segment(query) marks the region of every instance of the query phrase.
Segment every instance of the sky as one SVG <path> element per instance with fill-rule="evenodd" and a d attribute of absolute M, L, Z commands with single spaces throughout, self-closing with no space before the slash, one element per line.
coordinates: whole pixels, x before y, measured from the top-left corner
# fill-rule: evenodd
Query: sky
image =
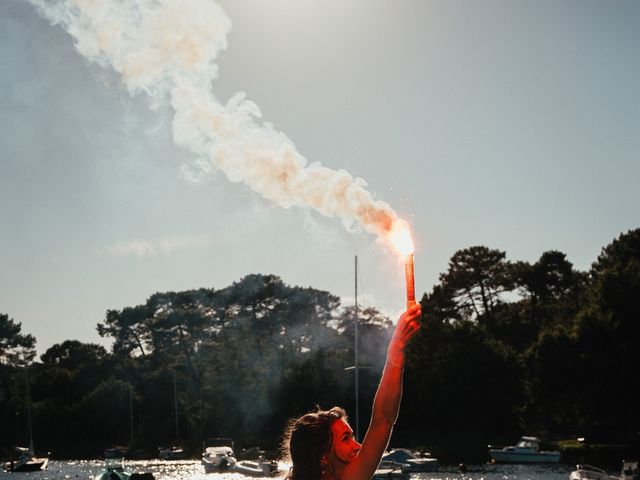
<path fill-rule="evenodd" d="M 228 32 L 211 28 L 221 46 L 208 82 L 201 82 L 223 105 L 239 91 L 260 108 L 263 125 L 309 163 L 363 179 L 373 201 L 385 202 L 411 225 L 415 246 L 416 296 L 432 290 L 455 251 L 478 244 L 505 251 L 508 259 L 535 262 L 545 250 L 562 250 L 577 269 L 588 270 L 602 248 L 623 232 L 640 227 L 640 54 L 640 3 L 636 1 L 378 0 L 225 0 L 218 3 L 230 20 Z M 33 4 L 23 0 L 1 0 L 0 9 L 0 309 L 37 339 L 38 352 L 69 339 L 111 345 L 95 331 L 108 310 L 143 304 L 152 293 L 200 288 L 223 288 L 251 273 L 276 274 L 287 284 L 326 290 L 351 303 L 354 296 L 354 258 L 358 257 L 358 300 L 395 317 L 405 303 L 402 263 L 368 229 L 299 205 L 283 208 L 241 182 L 230 181 L 215 163 L 175 139 L 174 105 L 150 89 L 132 87 L 114 66 L 79 53 L 75 39 L 59 24 L 53 26 Z M 199 9 L 210 0 L 192 0 Z M 189 17 L 177 11 L 177 21 Z"/>

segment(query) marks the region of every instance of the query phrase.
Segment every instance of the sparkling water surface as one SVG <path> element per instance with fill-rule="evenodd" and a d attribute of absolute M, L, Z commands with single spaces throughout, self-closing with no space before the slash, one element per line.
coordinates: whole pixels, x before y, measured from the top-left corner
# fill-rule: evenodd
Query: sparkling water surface
<path fill-rule="evenodd" d="M 439 472 L 411 474 L 411 480 L 567 480 L 574 466 L 561 464 L 551 465 L 525 465 L 488 464 L 484 465 L 468 465 L 466 473 L 460 473 L 456 466 L 442 466 Z M 195 460 L 173 461 L 150 460 L 146 461 L 125 461 L 125 470 L 133 472 L 152 472 L 156 480 L 240 480 L 270 477 L 250 477 L 235 473 L 205 473 L 201 461 Z M 104 469 L 104 460 L 99 460 L 81 461 L 50 461 L 47 469 L 39 472 L 15 473 L 0 472 L 0 480 L 72 480 L 77 479 L 90 480 Z M 280 467 L 287 468 L 286 464 Z"/>

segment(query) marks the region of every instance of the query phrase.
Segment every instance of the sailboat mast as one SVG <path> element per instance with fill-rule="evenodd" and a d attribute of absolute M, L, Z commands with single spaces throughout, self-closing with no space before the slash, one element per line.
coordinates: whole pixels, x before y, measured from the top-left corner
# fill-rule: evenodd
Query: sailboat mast
<path fill-rule="evenodd" d="M 358 335 L 358 274 L 358 259 L 356 254 L 355 259 L 355 302 L 354 317 L 355 329 L 354 352 L 355 360 L 354 358 L 355 374 L 355 423 L 356 439 L 360 442 L 359 429 L 359 376 Z"/>
<path fill-rule="evenodd" d="M 130 399 L 129 397 L 130 403 L 130 435 L 130 442 L 133 443 L 134 437 L 133 413 L 133 387 L 131 383 L 130 384 Z"/>
<path fill-rule="evenodd" d="M 25 382 L 26 396 L 27 418 L 28 423 L 29 443 L 29 449 L 31 454 L 34 455 L 34 446 L 32 428 L 32 424 L 30 404 L 30 392 L 29 385 L 28 368 L 28 364 L 25 367 Z"/>
<path fill-rule="evenodd" d="M 176 445 L 179 445 L 180 442 L 179 437 L 179 433 L 178 412 L 178 408 L 177 385 L 177 376 L 175 371 L 173 372 L 174 382 L 174 405 L 175 417 L 176 439 Z"/>

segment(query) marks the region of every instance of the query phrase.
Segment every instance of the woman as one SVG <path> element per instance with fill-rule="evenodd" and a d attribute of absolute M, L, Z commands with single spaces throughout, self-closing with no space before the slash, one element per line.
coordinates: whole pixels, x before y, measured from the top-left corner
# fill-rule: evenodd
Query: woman
<path fill-rule="evenodd" d="M 381 380 L 373 404 L 371 421 L 361 446 L 355 439 L 344 410 L 338 407 L 325 411 L 312 412 L 290 421 L 284 435 L 283 450 L 292 463 L 292 467 L 285 480 L 366 480 L 371 479 L 388 444 L 392 429 L 398 414 L 402 392 L 402 380 L 406 346 L 420 328 L 421 305 L 414 305 L 402 314 L 398 322 L 388 348 L 386 361 Z"/>

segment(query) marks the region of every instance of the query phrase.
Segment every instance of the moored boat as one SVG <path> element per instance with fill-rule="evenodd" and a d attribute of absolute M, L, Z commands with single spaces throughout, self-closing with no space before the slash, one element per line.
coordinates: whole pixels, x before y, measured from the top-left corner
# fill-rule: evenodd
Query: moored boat
<path fill-rule="evenodd" d="M 234 454 L 233 447 L 233 440 L 229 438 L 212 438 L 206 440 L 203 445 L 202 462 L 206 474 L 207 473 L 225 472 L 229 470 L 229 468 L 234 466 L 237 461 Z"/>
<path fill-rule="evenodd" d="M 18 472 L 32 472 L 46 469 L 49 461 L 48 452 L 46 456 L 35 456 L 34 441 L 32 430 L 29 381 L 27 365 L 24 370 L 25 389 L 26 397 L 27 423 L 29 437 L 29 447 L 15 447 L 16 457 L 7 462 L 4 466 L 5 471 Z"/>
<path fill-rule="evenodd" d="M 187 458 L 187 454 L 183 448 L 179 446 L 173 446 L 169 447 L 158 447 L 158 458 L 165 460 L 182 460 Z"/>
<path fill-rule="evenodd" d="M 494 462 L 501 463 L 558 463 L 560 460 L 560 451 L 544 451 L 540 450 L 540 438 L 529 436 L 523 436 L 515 446 L 509 446 L 499 449 L 489 448 L 489 455 Z"/>
<path fill-rule="evenodd" d="M 371 480 L 408 480 L 410 477 L 409 473 L 403 472 L 401 466 L 382 466 L 376 470 Z"/>
<path fill-rule="evenodd" d="M 620 476 L 611 475 L 608 472 L 601 468 L 585 464 L 578 464 L 575 470 L 570 473 L 569 480 L 640 480 L 640 473 L 637 460 L 623 460 Z"/>
<path fill-rule="evenodd" d="M 237 461 L 231 471 L 239 473 L 248 476 L 273 476 L 279 473 L 277 462 L 268 460 L 264 459 L 250 460 L 243 460 Z"/>
<path fill-rule="evenodd" d="M 122 446 L 116 446 L 105 449 L 103 452 L 105 459 L 123 459 L 129 455 L 129 451 L 128 447 Z"/>
<path fill-rule="evenodd" d="M 639 461 L 637 460 L 623 460 L 622 463 L 621 480 L 640 480 L 640 476 Z"/>
<path fill-rule="evenodd" d="M 150 472 L 130 472 L 124 468 L 124 457 L 107 457 L 105 460 L 105 469 L 101 472 L 94 476 L 94 480 L 154 480 L 154 475 Z"/>
<path fill-rule="evenodd" d="M 380 466 L 397 468 L 399 465 L 403 472 L 434 472 L 439 471 L 439 463 L 437 459 L 432 457 L 428 453 L 424 453 L 404 448 L 397 448 L 391 450 L 383 455 Z"/>
<path fill-rule="evenodd" d="M 187 453 L 180 444 L 179 425 L 179 412 L 177 382 L 177 376 L 174 370 L 173 377 L 174 408 L 175 422 L 175 430 L 176 438 L 174 444 L 168 447 L 162 446 L 158 448 L 158 458 L 165 460 L 182 460 L 187 458 Z"/>
<path fill-rule="evenodd" d="M 205 441 L 202 457 L 202 463 L 206 473 L 216 473 L 233 472 L 242 474 L 248 476 L 272 476 L 279 473 L 277 462 L 268 460 L 261 455 L 256 459 L 252 460 L 237 460 L 236 456 L 233 449 L 233 440 L 226 438 L 216 438 Z"/>
<path fill-rule="evenodd" d="M 4 468 L 6 471 L 15 472 L 32 472 L 46 469 L 48 462 L 48 457 L 35 456 L 33 452 L 30 448 L 20 447 L 15 447 L 17 457 L 5 463 Z"/>
<path fill-rule="evenodd" d="M 577 464 L 575 470 L 570 473 L 569 480 L 619 480 L 618 477 L 611 475 L 601 468 L 586 464 Z"/>

